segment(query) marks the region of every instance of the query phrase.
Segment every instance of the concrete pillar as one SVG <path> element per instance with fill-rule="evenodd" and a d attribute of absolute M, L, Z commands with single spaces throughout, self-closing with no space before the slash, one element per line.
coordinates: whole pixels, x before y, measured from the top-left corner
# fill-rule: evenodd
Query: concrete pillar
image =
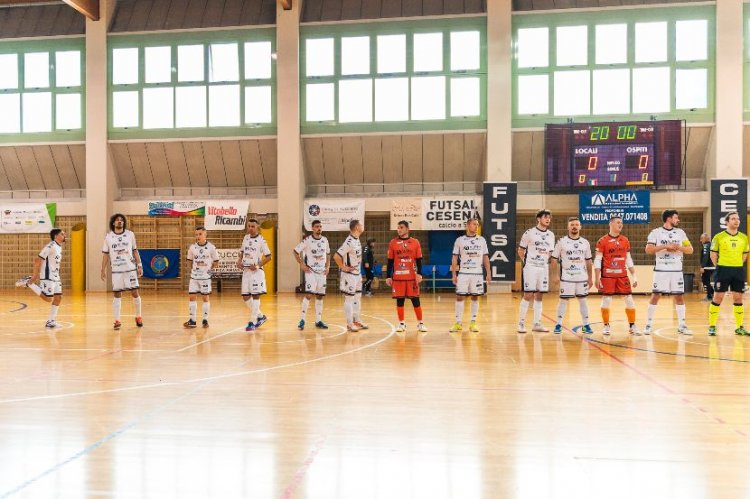
<path fill-rule="evenodd" d="M 274 256 L 277 260 L 278 292 L 293 292 L 300 280 L 299 266 L 292 255 L 292 250 L 297 244 L 302 233 L 302 213 L 305 190 L 304 170 L 302 162 L 300 128 L 299 47 L 299 30 L 301 10 L 301 1 L 294 0 L 292 10 L 284 10 L 277 4 L 277 134 L 278 166 L 277 170 L 278 200 L 278 250 Z"/>
<path fill-rule="evenodd" d="M 743 28 L 743 0 L 722 0 L 716 2 L 716 105 L 715 156 L 715 168 L 707 168 L 708 178 L 738 178 L 742 176 L 743 168 L 743 49 L 744 45 Z"/>
<path fill-rule="evenodd" d="M 86 48 L 86 168 L 85 178 L 86 186 L 86 221 L 87 225 L 86 246 L 86 291 L 105 291 L 108 284 L 100 279 L 101 259 L 101 248 L 104 236 L 108 230 L 108 218 L 112 210 L 112 205 L 118 189 L 113 165 L 110 157 L 107 140 L 108 122 L 108 110 L 107 63 L 108 59 L 107 36 L 107 29 L 115 7 L 115 0 L 102 0 L 100 4 L 100 21 L 86 20 L 85 44 Z"/>
<path fill-rule="evenodd" d="M 487 4 L 487 48 L 488 64 L 487 87 L 487 168 L 485 180 L 494 181 L 511 181 L 512 135 L 512 83 L 511 79 L 512 57 L 512 35 L 511 31 L 512 9 L 512 0 L 489 0 Z"/>

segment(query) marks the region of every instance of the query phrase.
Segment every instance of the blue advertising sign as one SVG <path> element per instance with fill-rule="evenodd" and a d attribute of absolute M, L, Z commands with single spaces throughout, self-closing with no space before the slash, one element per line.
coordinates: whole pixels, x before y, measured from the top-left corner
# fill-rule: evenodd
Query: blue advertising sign
<path fill-rule="evenodd" d="M 611 191 L 592 191 L 579 193 L 579 215 L 582 224 L 607 224 L 612 216 L 616 215 L 622 217 L 624 224 L 650 224 L 650 191 L 638 190 L 613 190 Z"/>

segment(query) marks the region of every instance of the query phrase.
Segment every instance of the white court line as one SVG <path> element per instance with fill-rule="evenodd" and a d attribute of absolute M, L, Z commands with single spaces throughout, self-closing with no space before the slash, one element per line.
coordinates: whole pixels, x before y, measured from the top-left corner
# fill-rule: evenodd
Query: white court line
<path fill-rule="evenodd" d="M 25 332 L 5 333 L 1 333 L 0 336 L 15 336 L 26 335 L 41 334 L 56 333 L 61 331 L 70 329 L 74 327 L 76 323 L 63 321 L 58 321 L 58 325 L 59 324 L 63 325 L 63 327 L 51 328 L 46 328 L 41 330 L 37 330 Z M 36 322 L 36 320 L 33 321 Z"/>
<path fill-rule="evenodd" d="M 138 390 L 171 386 L 176 386 L 237 377 L 273 371 L 288 368 L 292 368 L 345 356 L 377 346 L 390 339 L 395 333 L 395 326 L 388 320 L 373 316 L 363 314 L 363 316 L 378 320 L 390 326 L 390 330 L 388 334 L 379 340 L 350 350 L 312 359 L 258 369 L 218 375 L 179 381 L 157 383 L 127 387 L 60 394 L 39 396 L 0 400 L 0 405 L 21 402 L 57 399 L 109 393 L 115 393 Z"/>
<path fill-rule="evenodd" d="M 176 353 L 182 352 L 189 349 L 196 347 L 202 344 L 238 331 L 244 329 L 244 327 L 238 327 L 208 338 L 200 342 L 194 343 L 187 346 L 174 351 Z"/>

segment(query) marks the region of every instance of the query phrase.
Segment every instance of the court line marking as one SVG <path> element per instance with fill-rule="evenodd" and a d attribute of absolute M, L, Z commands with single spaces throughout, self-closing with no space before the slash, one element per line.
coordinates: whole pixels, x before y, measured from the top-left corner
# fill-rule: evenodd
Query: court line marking
<path fill-rule="evenodd" d="M 0 333 L 0 336 L 22 336 L 40 334 L 58 333 L 65 330 L 72 329 L 76 324 L 72 322 L 62 321 L 56 321 L 63 326 L 61 327 L 51 328 L 47 328 L 40 330 L 26 331 L 22 332 L 6 333 Z M 38 322 L 34 319 L 33 322 Z M 27 319 L 26 321 L 33 321 Z"/>
<path fill-rule="evenodd" d="M 11 303 L 20 305 L 20 307 L 12 310 L 7 311 L 0 313 L 0 315 L 4 315 L 21 311 L 29 307 L 27 303 L 13 300 L 0 300 L 0 302 Z"/>
<path fill-rule="evenodd" d="M 354 349 L 323 357 L 239 373 L 232 373 L 195 380 L 200 383 L 184 394 L 164 403 L 86 447 L 62 461 L 30 478 L 12 489 L 1 494 L 0 498 L 8 497 L 19 492 L 43 478 L 59 470 L 66 465 L 86 455 L 138 425 L 197 392 L 207 385 L 217 380 L 243 375 L 259 373 L 291 367 L 296 367 L 320 361 L 327 360 L 354 353 L 376 346 L 390 339 L 395 333 L 395 326 L 391 322 L 379 317 L 362 314 L 364 316 L 378 320 L 390 326 L 390 331 L 386 336 L 374 342 Z M 80 394 L 109 393 L 123 391 L 123 389 L 114 389 L 91 392 L 83 392 Z M 306 466 L 297 472 L 294 477 L 297 481 L 301 480 L 307 470 Z M 186 382 L 170 382 L 157 385 L 149 385 L 146 387 L 178 385 Z M 322 443 L 308 459 L 310 465 L 322 447 Z M 142 387 L 129 387 L 130 390 L 138 389 Z M 38 400 L 41 398 L 34 398 L 26 400 Z M 60 397 L 41 397 L 45 398 L 62 398 Z M 71 396 L 77 394 L 68 394 L 65 396 Z M 1 404 L 8 401 L 0 401 Z"/>

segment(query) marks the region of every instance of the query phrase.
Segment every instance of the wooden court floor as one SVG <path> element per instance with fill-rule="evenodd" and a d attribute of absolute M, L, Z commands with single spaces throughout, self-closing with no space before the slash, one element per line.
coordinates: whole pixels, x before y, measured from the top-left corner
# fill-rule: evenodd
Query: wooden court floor
<path fill-rule="evenodd" d="M 244 333 L 247 311 L 235 293 L 213 296 L 210 329 L 183 330 L 187 314 L 187 296 L 175 293 L 143 294 L 145 328 L 134 327 L 130 297 L 123 298 L 124 327 L 119 333 L 111 330 L 111 295 L 65 296 L 58 319 L 62 327 L 52 332 L 43 330 L 49 306 L 25 290 L 0 293 L 0 497 L 307 498 L 468 498 L 750 498 L 750 338 L 733 336 L 730 302 L 723 307 L 718 338 L 706 336 L 706 304 L 690 295 L 687 315 L 695 336 L 677 337 L 672 303 L 664 299 L 659 309 L 655 336 L 629 337 L 624 322 L 615 322 L 612 339 L 604 339 L 597 323 L 593 337 L 585 338 L 569 329 L 562 335 L 514 332 L 519 295 L 493 295 L 481 301 L 479 334 L 450 335 L 447 331 L 453 320 L 453 295 L 428 295 L 422 300 L 430 333 L 417 335 L 411 309 L 407 306 L 408 333 L 396 335 L 394 303 L 386 294 L 364 300 L 363 311 L 370 330 L 346 334 L 340 296 L 328 296 L 324 317 L 332 327 L 326 332 L 298 331 L 299 298 L 292 295 L 263 298 L 262 310 L 271 318 L 256 334 Z M 557 297 L 547 296 L 544 323 L 552 327 Z M 580 324 L 576 304 L 570 303 L 567 326 Z M 639 326 L 645 317 L 646 298 L 638 297 Z M 625 319 L 621 301 L 615 300 L 613 319 Z M 590 299 L 593 321 L 599 320 L 597 296 Z"/>

